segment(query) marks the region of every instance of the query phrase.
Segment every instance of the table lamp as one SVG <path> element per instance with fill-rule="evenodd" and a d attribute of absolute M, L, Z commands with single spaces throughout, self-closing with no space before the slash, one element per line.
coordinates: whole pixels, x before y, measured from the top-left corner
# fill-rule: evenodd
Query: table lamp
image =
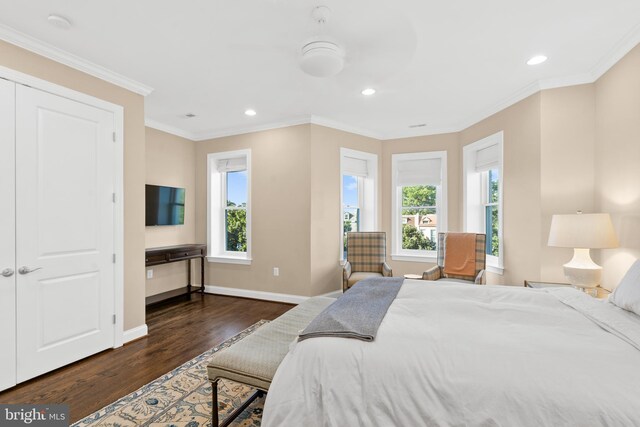
<path fill-rule="evenodd" d="M 553 215 L 548 240 L 548 246 L 574 248 L 573 258 L 563 266 L 565 275 L 569 282 L 575 287 L 585 290 L 596 287 L 600 283 L 602 268 L 593 261 L 590 256 L 590 249 L 618 248 L 618 242 L 609 214 L 604 213 L 584 214 L 580 211 L 575 214 Z"/>

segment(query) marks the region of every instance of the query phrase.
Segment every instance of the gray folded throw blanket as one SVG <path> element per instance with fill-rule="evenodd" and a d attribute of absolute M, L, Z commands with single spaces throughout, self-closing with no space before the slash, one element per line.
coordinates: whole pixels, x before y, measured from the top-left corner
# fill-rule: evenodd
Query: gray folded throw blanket
<path fill-rule="evenodd" d="M 335 337 L 352 338 L 367 341 L 374 341 L 379 326 L 389 307 L 396 297 L 404 280 L 403 278 L 373 277 L 358 282 L 318 315 L 304 330 L 299 336 L 299 341 L 309 338 L 320 337 Z"/>

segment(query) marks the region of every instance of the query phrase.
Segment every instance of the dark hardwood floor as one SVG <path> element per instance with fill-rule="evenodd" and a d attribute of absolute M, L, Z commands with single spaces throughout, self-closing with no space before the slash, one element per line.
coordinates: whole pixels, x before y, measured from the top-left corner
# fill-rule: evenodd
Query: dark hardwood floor
<path fill-rule="evenodd" d="M 191 301 L 168 302 L 161 305 L 148 307 L 146 320 L 149 330 L 148 336 L 127 344 L 122 348 L 105 351 L 16 386 L 0 394 L 0 403 L 67 403 L 70 407 L 70 419 L 74 422 L 122 397 L 238 333 L 261 319 L 273 320 L 293 306 L 286 304 L 214 295 L 193 294 Z"/>

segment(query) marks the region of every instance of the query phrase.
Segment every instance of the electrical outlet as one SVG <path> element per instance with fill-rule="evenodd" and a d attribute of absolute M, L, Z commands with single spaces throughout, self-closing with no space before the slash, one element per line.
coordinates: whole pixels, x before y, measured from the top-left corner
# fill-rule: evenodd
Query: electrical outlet
<path fill-rule="evenodd" d="M 148 269 L 147 272 L 147 279 L 152 279 L 153 277 L 153 269 Z"/>
<path fill-rule="evenodd" d="M 277 276 L 275 277 L 279 276 L 279 269 L 278 267 L 274 267 L 273 270 L 273 276 Z"/>

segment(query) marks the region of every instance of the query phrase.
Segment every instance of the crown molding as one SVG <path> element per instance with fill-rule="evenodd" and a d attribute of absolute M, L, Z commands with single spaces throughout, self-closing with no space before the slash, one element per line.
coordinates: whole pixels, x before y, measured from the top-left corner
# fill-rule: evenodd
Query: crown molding
<path fill-rule="evenodd" d="M 631 30 L 625 37 L 616 44 L 610 53 L 605 55 L 591 70 L 592 82 L 596 81 L 617 63 L 635 47 L 640 43 L 640 24 L 639 24 Z"/>
<path fill-rule="evenodd" d="M 422 131 L 410 129 L 386 134 L 382 137 L 377 139 L 384 141 L 420 137 L 429 136 L 453 133 L 459 132 L 462 128 L 451 126 L 443 126 L 439 127 L 425 127 L 429 130 Z"/>
<path fill-rule="evenodd" d="M 202 141 L 219 138 L 250 133 L 282 128 L 310 123 L 310 119 L 309 116 L 302 116 L 300 117 L 295 117 L 260 125 L 242 126 L 230 127 L 219 130 L 194 133 L 193 141 Z"/>
<path fill-rule="evenodd" d="M 143 96 L 149 95 L 153 90 L 153 88 L 114 72 L 106 68 L 94 63 L 42 41 L 20 32 L 10 27 L 0 23 L 0 39 L 17 46 L 37 54 L 108 82 Z"/>
<path fill-rule="evenodd" d="M 180 137 L 193 141 L 195 141 L 195 135 L 188 131 L 172 126 L 150 119 L 145 118 L 145 126 L 150 128 Z"/>
<path fill-rule="evenodd" d="M 385 139 L 384 135 L 380 134 L 357 127 L 346 124 L 330 119 L 320 116 L 312 115 L 310 118 L 309 123 L 330 128 L 346 132 L 351 133 L 370 138 L 380 140 Z"/>

